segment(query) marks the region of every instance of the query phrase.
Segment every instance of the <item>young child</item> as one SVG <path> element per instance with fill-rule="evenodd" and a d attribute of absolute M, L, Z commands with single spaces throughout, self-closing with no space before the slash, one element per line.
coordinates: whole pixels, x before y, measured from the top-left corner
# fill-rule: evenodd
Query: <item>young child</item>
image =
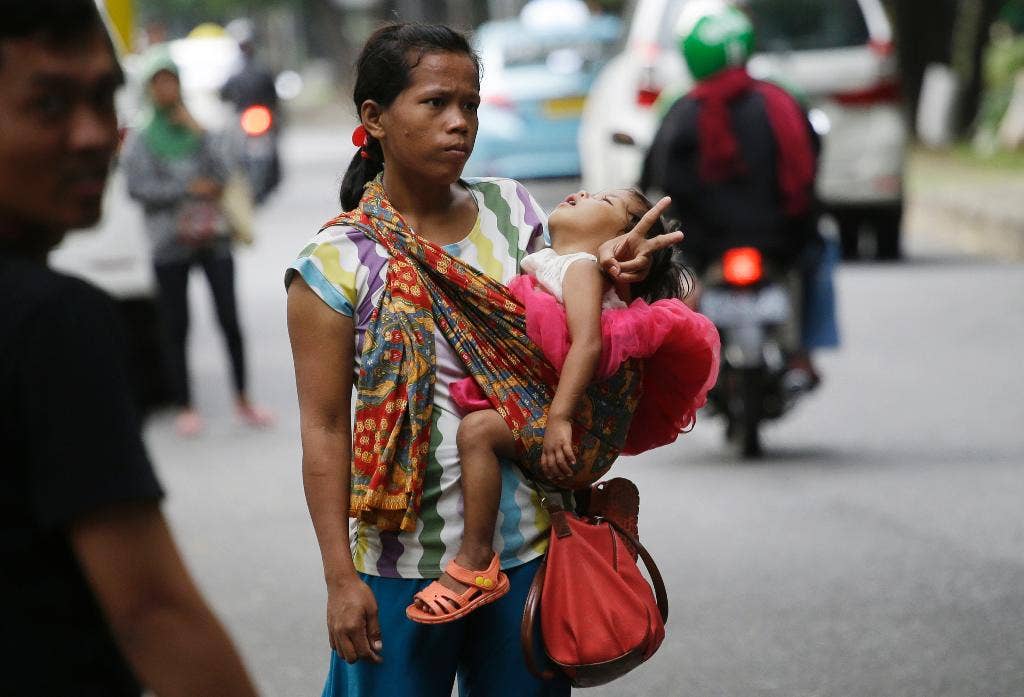
<path fill-rule="evenodd" d="M 599 245 L 631 229 L 653 205 L 638 190 L 616 190 L 591 196 L 583 191 L 568 196 L 548 217 L 551 246 L 524 258 L 520 266 L 527 275 L 515 278 L 509 287 L 526 305 L 528 334 L 558 371 L 558 382 L 548 414 L 539 467 L 530 469 L 555 485 L 573 478 L 576 459 L 572 445 L 572 416 L 589 384 L 613 375 L 625 359 L 645 358 L 644 394 L 633 420 L 625 451 L 633 454 L 673 441 L 694 419 L 717 375 L 718 337 L 712 323 L 680 302 L 689 290 L 687 271 L 673 259 L 671 247 L 655 254 L 646 280 L 616 291 L 596 262 Z M 500 459 L 517 459 L 515 438 L 502 416 L 494 410 L 471 377 L 451 385 L 452 399 L 467 413 L 460 424 L 456 440 L 461 460 L 465 531 L 460 549 L 442 577 L 415 595 L 406 616 L 429 625 L 451 621 L 503 596 L 510 586 L 492 546 L 501 489 Z M 666 232 L 661 220 L 649 230 L 649 237 Z"/>

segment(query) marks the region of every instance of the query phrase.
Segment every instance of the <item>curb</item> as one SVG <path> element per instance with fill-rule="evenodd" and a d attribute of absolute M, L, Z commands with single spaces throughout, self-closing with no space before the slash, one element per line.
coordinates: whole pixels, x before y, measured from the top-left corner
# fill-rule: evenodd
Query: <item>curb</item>
<path fill-rule="evenodd" d="M 964 253 L 1013 261 L 1024 261 L 1024 217 L 1017 216 L 1004 210 L 992 210 L 977 202 L 952 202 L 935 195 L 917 195 L 909 204 L 906 213 L 905 229 L 913 236 L 927 239 L 931 243 L 953 248 Z M 1023 190 L 1018 196 L 1024 197 Z"/>
<path fill-rule="evenodd" d="M 904 230 L 908 237 L 917 239 L 930 246 L 937 246 L 966 254 L 1008 261 L 1024 261 L 1024 177 L 1012 170 L 1002 172 L 966 167 L 954 160 L 930 156 L 912 157 Z"/>

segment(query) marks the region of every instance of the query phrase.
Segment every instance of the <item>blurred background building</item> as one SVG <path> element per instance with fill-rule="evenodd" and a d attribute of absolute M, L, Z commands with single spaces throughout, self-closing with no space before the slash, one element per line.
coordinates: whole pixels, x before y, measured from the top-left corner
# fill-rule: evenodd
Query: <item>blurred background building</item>
<path fill-rule="evenodd" d="M 197 24 L 212 21 L 224 24 L 234 18 L 247 17 L 255 23 L 263 40 L 262 52 L 267 63 L 279 70 L 325 61 L 331 66 L 333 77 L 344 82 L 355 50 L 376 24 L 388 19 L 446 22 L 468 31 L 486 21 L 517 16 L 527 0 L 208 0 L 199 4 L 185 0 L 108 0 L 110 12 L 124 17 L 131 47 L 138 48 L 162 39 L 185 36 Z M 912 123 L 930 64 L 945 66 L 955 85 L 955 104 L 949 105 L 951 137 L 969 135 L 978 128 L 997 133 L 999 121 L 1012 100 L 1014 77 L 1024 64 L 1021 34 L 1024 30 L 1024 2 L 1020 0 L 884 0 L 892 20 L 901 70 L 904 102 L 908 117 Z M 589 0 L 592 10 L 622 15 L 628 19 L 638 0 Z M 779 0 L 778 6 L 791 5 L 796 12 L 823 3 L 804 0 Z"/>

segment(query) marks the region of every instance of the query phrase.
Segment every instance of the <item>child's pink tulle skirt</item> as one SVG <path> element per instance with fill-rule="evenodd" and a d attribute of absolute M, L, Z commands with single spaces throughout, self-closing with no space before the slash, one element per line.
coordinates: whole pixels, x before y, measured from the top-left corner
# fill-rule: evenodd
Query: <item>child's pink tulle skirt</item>
<path fill-rule="evenodd" d="M 632 358 L 644 359 L 643 391 L 622 454 L 634 454 L 673 442 L 680 433 L 692 425 L 718 375 L 720 342 L 717 330 L 708 318 L 690 309 L 679 300 L 660 300 L 650 304 L 637 298 L 627 308 L 602 310 L 603 351 L 593 380 L 602 380 L 614 374 L 625 360 Z M 527 334 L 560 373 L 571 344 L 564 307 L 549 293 L 537 286 L 531 277 L 521 274 L 508 285 L 526 307 Z M 472 378 L 465 378 L 451 385 L 452 400 L 465 412 L 492 408 L 483 392 Z"/>

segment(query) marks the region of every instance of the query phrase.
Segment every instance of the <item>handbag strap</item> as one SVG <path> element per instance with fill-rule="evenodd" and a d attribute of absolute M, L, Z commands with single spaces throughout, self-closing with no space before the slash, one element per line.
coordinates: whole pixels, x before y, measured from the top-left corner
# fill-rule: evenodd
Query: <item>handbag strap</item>
<path fill-rule="evenodd" d="M 553 669 L 541 670 L 537 664 L 533 643 L 546 571 L 547 557 L 538 569 L 531 584 L 525 602 L 521 626 L 521 643 L 527 668 L 537 679 L 548 680 L 555 676 Z M 651 579 L 656 601 L 663 623 L 667 623 L 669 608 L 667 593 L 663 578 L 652 556 L 638 539 L 611 519 L 599 517 L 594 519 L 595 523 L 607 523 L 633 547 L 644 564 Z M 552 516 L 552 527 L 555 532 L 550 543 L 555 544 L 557 538 L 566 536 L 557 532 L 561 528 L 571 531 L 564 517 L 571 515 L 554 504 L 550 507 Z"/>
<path fill-rule="evenodd" d="M 550 669 L 543 670 L 538 666 L 533 641 L 544 579 L 546 574 L 546 557 L 541 563 L 530 586 L 525 602 L 521 626 L 521 643 L 527 668 L 532 675 L 541 680 L 548 680 L 555 677 L 555 672 Z"/>
<path fill-rule="evenodd" d="M 653 558 L 643 545 L 640 540 L 613 520 L 608 518 L 600 518 L 600 520 L 607 523 L 627 541 L 631 544 L 638 553 L 640 559 L 642 559 L 651 579 L 656 601 L 663 623 L 667 623 L 669 608 L 667 593 L 663 578 Z"/>

